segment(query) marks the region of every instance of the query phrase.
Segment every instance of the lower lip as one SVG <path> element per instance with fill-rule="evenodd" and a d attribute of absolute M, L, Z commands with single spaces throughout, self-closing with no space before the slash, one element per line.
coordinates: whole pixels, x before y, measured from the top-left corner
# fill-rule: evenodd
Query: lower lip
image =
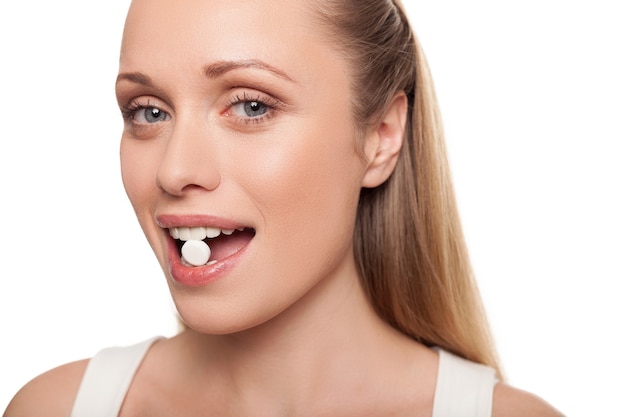
<path fill-rule="evenodd" d="M 173 239 L 168 239 L 168 255 L 170 276 L 178 283 L 188 287 L 203 287 L 225 276 L 236 267 L 239 263 L 248 246 L 247 245 L 237 252 L 227 258 L 218 261 L 212 264 L 198 267 L 189 267 L 182 264 L 177 244 Z"/>

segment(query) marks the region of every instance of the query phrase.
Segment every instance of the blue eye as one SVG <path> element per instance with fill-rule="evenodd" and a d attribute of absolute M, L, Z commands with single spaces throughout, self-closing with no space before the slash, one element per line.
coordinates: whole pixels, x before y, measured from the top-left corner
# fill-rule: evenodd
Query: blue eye
<path fill-rule="evenodd" d="M 233 107 L 234 112 L 239 116 L 254 118 L 259 117 L 264 115 L 268 112 L 269 108 L 267 105 L 259 101 L 241 101 L 241 102 L 234 104 Z"/>
<path fill-rule="evenodd" d="M 167 113 L 155 107 L 144 107 L 136 110 L 133 117 L 138 123 L 147 123 L 151 124 L 167 120 L 168 116 Z"/>
<path fill-rule="evenodd" d="M 275 115 L 275 110 L 281 106 L 281 102 L 269 95 L 257 92 L 240 91 L 231 97 L 227 112 L 225 114 L 231 116 L 235 116 L 233 120 L 240 124 L 257 123 L 264 122 Z"/>
<path fill-rule="evenodd" d="M 143 104 L 136 100 L 133 101 L 122 107 L 121 108 L 122 117 L 125 121 L 139 125 L 155 124 L 156 123 L 169 120 L 170 116 L 167 112 L 149 103 Z"/>
<path fill-rule="evenodd" d="M 267 106 L 264 104 L 257 101 L 253 101 L 249 102 L 244 103 L 244 109 L 247 116 L 253 117 L 261 115 L 266 113 L 267 111 Z"/>

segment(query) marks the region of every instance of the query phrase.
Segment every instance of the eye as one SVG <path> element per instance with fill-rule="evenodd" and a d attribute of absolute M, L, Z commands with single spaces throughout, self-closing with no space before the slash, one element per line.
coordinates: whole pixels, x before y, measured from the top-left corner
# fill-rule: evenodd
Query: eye
<path fill-rule="evenodd" d="M 233 112 L 240 116 L 255 117 L 262 116 L 268 112 L 269 108 L 267 105 L 260 101 L 243 101 L 233 106 Z"/>
<path fill-rule="evenodd" d="M 228 116 L 233 116 L 236 122 L 245 124 L 252 123 L 257 123 L 265 121 L 275 115 L 275 110 L 280 107 L 281 103 L 269 96 L 256 93 L 252 95 L 247 92 L 243 92 L 232 97 L 228 106 L 228 110 L 224 113 Z"/>
<path fill-rule="evenodd" d="M 162 121 L 168 120 L 168 114 L 162 110 L 156 107 L 140 107 L 135 110 L 132 114 L 133 120 L 138 123 L 144 123 L 151 124 L 156 123 Z"/>
<path fill-rule="evenodd" d="M 170 117 L 168 113 L 161 109 L 148 103 L 146 104 L 142 104 L 136 101 L 134 101 L 122 108 L 122 115 L 124 119 L 138 125 L 154 124 L 160 122 L 168 120 Z"/>

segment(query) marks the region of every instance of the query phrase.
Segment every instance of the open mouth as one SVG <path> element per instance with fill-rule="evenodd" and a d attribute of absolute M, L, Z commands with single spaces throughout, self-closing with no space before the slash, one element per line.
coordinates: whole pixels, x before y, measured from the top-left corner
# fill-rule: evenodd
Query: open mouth
<path fill-rule="evenodd" d="M 223 260 L 237 253 L 248 244 L 255 234 L 255 230 L 251 228 L 225 229 L 210 227 L 173 227 L 168 229 L 170 236 L 176 241 L 181 261 L 185 266 L 192 267 L 197 267 L 214 264 Z"/>

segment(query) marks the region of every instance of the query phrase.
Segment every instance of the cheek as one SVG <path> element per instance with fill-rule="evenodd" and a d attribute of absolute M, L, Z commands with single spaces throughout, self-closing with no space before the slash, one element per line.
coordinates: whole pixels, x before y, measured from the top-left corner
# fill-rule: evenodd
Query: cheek
<path fill-rule="evenodd" d="M 159 246 L 160 234 L 154 226 L 153 216 L 158 190 L 155 182 L 158 159 L 160 153 L 159 149 L 146 143 L 122 139 L 120 150 L 120 165 L 123 184 L 126 192 L 142 230 L 155 254 L 165 253 L 163 248 Z M 165 254 L 160 259 L 161 264 L 165 266 Z"/>
<path fill-rule="evenodd" d="M 150 191 L 151 186 L 153 187 L 155 183 L 154 179 L 155 175 L 153 158 L 150 152 L 139 144 L 128 140 L 123 139 L 120 148 L 120 165 L 123 184 L 128 197 L 138 215 L 142 201 L 146 199 Z"/>
<path fill-rule="evenodd" d="M 266 221 L 272 221 L 272 232 L 280 233 L 282 237 L 299 235 L 313 244 L 318 244 L 310 235 L 318 235 L 340 233 L 351 235 L 360 187 L 361 162 L 356 153 L 351 133 L 344 120 L 340 123 L 325 123 L 309 124 L 290 129 L 291 137 L 286 131 L 281 143 L 277 143 L 265 152 L 259 151 L 261 163 L 256 164 L 256 171 L 249 177 L 254 179 L 249 190 L 263 213 Z M 343 130 L 326 128 L 330 126 L 344 126 Z M 293 132 L 305 132 L 296 136 Z"/>

